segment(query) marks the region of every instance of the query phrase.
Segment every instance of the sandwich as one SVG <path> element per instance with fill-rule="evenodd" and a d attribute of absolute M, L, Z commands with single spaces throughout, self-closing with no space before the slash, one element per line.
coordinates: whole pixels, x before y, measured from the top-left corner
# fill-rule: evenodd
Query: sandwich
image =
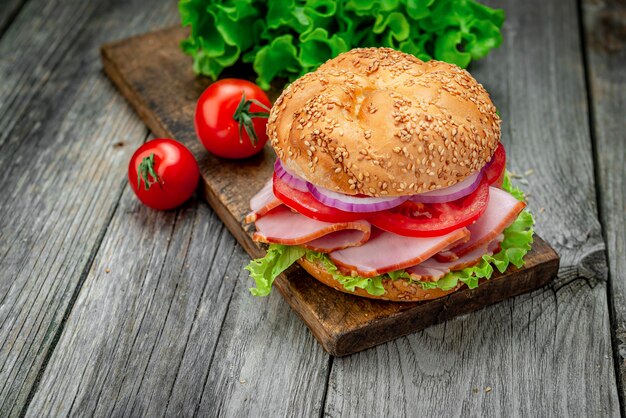
<path fill-rule="evenodd" d="M 503 273 L 511 264 L 521 268 L 532 243 L 533 221 L 520 190 L 513 187 L 506 171 L 506 154 L 501 141 L 501 121 L 487 91 L 466 71 L 454 65 L 437 61 L 424 62 L 414 56 L 386 48 L 360 48 L 341 54 L 287 86 L 271 109 L 267 127 L 269 140 L 277 156 L 272 179 L 250 200 L 251 211 L 245 221 L 255 225 L 254 240 L 269 244 L 266 256 L 253 261 L 246 267 L 255 282 L 252 294 L 262 296 L 270 292 L 274 278 L 296 262 L 316 279 L 337 290 L 358 296 L 399 302 L 428 300 L 444 296 L 467 286 L 473 288 L 492 277 L 495 268 Z"/>

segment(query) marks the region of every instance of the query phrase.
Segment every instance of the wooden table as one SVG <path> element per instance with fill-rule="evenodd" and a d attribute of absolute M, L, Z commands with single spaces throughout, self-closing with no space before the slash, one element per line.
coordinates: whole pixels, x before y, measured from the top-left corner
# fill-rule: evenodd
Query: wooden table
<path fill-rule="evenodd" d="M 132 152 L 151 135 L 103 74 L 97 50 L 101 43 L 177 23 L 176 2 L 169 0 L 109 2 L 105 0 L 2 0 L 0 10 L 0 415 L 141 415 L 310 416 L 549 415 L 617 416 L 623 408 L 626 343 L 626 129 L 626 6 L 618 0 L 509 0 L 493 4 L 505 8 L 504 46 L 470 69 L 492 94 L 504 120 L 503 133 L 511 170 L 525 175 L 518 181 L 529 193 L 539 232 L 561 255 L 560 277 L 550 286 L 352 356 L 336 358 L 327 355 L 276 292 L 265 300 L 250 297 L 248 273 L 241 269 L 250 260 L 206 204 L 196 198 L 177 211 L 158 213 L 141 206 L 126 185 L 126 166 Z"/>

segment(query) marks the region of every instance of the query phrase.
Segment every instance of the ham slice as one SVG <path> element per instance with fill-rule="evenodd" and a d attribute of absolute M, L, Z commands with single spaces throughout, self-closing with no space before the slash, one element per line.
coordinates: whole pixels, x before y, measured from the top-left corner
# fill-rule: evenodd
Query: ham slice
<path fill-rule="evenodd" d="M 377 229 L 373 229 L 369 240 L 361 246 L 348 248 L 330 253 L 330 257 L 338 266 L 355 271 L 363 277 L 372 277 L 388 272 L 413 266 L 423 262 L 452 244 L 466 239 L 469 232 L 465 227 L 445 235 L 425 238 L 405 237 Z"/>
<path fill-rule="evenodd" d="M 432 281 L 436 281 L 442 278 L 448 271 L 444 268 L 440 269 L 432 267 L 427 267 L 423 265 L 425 263 L 422 263 L 415 266 L 411 267 L 406 270 L 408 272 L 412 279 L 421 281 L 425 282 Z"/>
<path fill-rule="evenodd" d="M 363 231 L 354 229 L 347 229 L 339 231 L 333 232 L 321 237 L 303 244 L 301 245 L 304 247 L 314 251 L 326 253 L 364 244 L 369 238 L 370 234 L 363 233 Z"/>
<path fill-rule="evenodd" d="M 286 205 L 281 205 L 255 221 L 256 231 L 253 237 L 255 241 L 288 245 L 297 245 L 308 244 L 309 247 L 327 251 L 357 245 L 367 241 L 370 235 L 371 226 L 367 221 L 361 220 L 351 222 L 331 223 L 311 219 L 289 209 Z M 348 234 L 343 232 L 353 232 Z"/>
<path fill-rule="evenodd" d="M 423 281 L 434 281 L 438 280 L 451 271 L 459 270 L 476 265 L 481 260 L 483 255 L 492 255 L 499 250 L 503 235 L 501 235 L 486 246 L 474 250 L 455 260 L 446 262 L 442 262 L 433 257 L 415 266 L 411 267 L 406 270 L 413 279 Z"/>
<path fill-rule="evenodd" d="M 509 225 L 513 223 L 521 211 L 525 208 L 526 204 L 517 200 L 506 191 L 490 186 L 489 202 L 485 211 L 475 223 L 467 227 L 470 232 L 470 237 L 469 241 L 461 245 L 456 246 L 449 250 L 439 253 L 436 257 L 438 261 L 443 262 L 452 261 L 485 246 L 501 234 Z"/>
<path fill-rule="evenodd" d="M 250 201 L 251 212 L 245 218 L 245 223 L 252 223 L 273 209 L 281 205 L 283 203 L 273 194 L 273 183 L 271 178 L 265 185 Z"/>

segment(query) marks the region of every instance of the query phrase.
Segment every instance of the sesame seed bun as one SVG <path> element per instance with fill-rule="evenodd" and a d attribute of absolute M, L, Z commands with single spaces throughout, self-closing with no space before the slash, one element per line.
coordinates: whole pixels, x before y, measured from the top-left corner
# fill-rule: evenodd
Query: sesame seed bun
<path fill-rule="evenodd" d="M 486 90 L 466 71 L 454 65 L 437 61 L 424 62 L 411 55 L 386 48 L 354 49 L 326 62 L 319 69 L 300 78 L 287 87 L 272 108 L 268 122 L 268 136 L 280 159 L 286 167 L 315 185 L 349 195 L 394 196 L 417 194 L 454 185 L 482 167 L 491 159 L 500 139 L 500 120 Z"/>
<path fill-rule="evenodd" d="M 385 293 L 379 296 L 372 295 L 368 293 L 364 289 L 356 288 L 354 292 L 347 291 L 342 284 L 333 278 L 333 277 L 321 264 L 312 262 L 303 257 L 298 262 L 311 276 L 328 286 L 342 292 L 372 299 L 378 299 L 396 302 L 414 302 L 434 299 L 442 297 L 459 290 L 462 286 L 462 283 L 450 290 L 445 291 L 437 288 L 425 290 L 418 284 L 409 282 L 408 280 L 400 279 L 396 280 L 386 279 L 382 281 L 382 285 L 385 289 Z"/>

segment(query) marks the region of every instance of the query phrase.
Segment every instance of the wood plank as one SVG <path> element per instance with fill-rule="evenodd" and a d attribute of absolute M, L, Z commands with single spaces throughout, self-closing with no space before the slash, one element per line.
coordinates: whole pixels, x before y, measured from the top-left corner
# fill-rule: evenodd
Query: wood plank
<path fill-rule="evenodd" d="M 300 321 L 276 295 L 261 303 L 248 294 L 247 274 L 242 268 L 249 258 L 205 203 L 192 201 L 177 211 L 157 212 L 142 206 L 130 190 L 126 189 L 59 342 L 27 413 L 34 417 L 45 415 L 154 416 L 163 414 L 213 416 L 218 410 L 252 414 L 254 410 L 267 416 L 291 415 L 297 411 L 314 411 L 318 414 L 327 374 L 328 359 Z"/>
<path fill-rule="evenodd" d="M 102 49 L 105 70 L 156 135 L 174 137 L 183 142 L 195 153 L 200 165 L 206 198 L 233 234 L 252 257 L 260 257 L 265 250 L 251 239 L 253 226 L 243 224 L 244 215 L 249 211 L 249 200 L 271 176 L 275 156 L 268 145 L 263 154 L 249 160 L 236 162 L 217 159 L 204 151 L 195 137 L 193 126 L 193 114 L 197 98 L 206 86 L 207 80 L 195 77 L 187 59 L 177 46 L 186 31 L 177 27 L 117 42 Z M 292 308 L 302 317 L 318 340 L 329 353 L 336 355 L 350 354 L 426 327 L 454 316 L 470 312 L 509 297 L 543 286 L 557 272 L 558 256 L 538 237 L 537 244 L 527 257 L 525 269 L 519 270 L 512 268 L 504 275 L 497 275 L 490 281 L 474 290 L 464 289 L 448 297 L 424 303 L 403 304 L 366 300 L 337 292 L 319 283 L 300 268 L 293 268 L 276 281 L 276 285 Z M 233 67 L 230 75 L 250 77 L 251 73 L 244 67 Z M 277 85 L 269 92 L 275 97 L 281 88 Z"/>
<path fill-rule="evenodd" d="M 17 415 L 22 411 L 42 367 L 47 361 L 119 199 L 129 158 L 134 148 L 145 140 L 147 133 L 142 123 L 130 113 L 124 103 L 101 73 L 97 46 L 111 37 L 129 35 L 133 31 L 144 31 L 157 25 L 174 23 L 176 16 L 175 5 L 168 1 L 154 2 L 149 9 L 140 1 L 120 3 L 113 10 L 107 1 L 50 1 L 30 0 L 0 40 L 0 186 L 3 193 L 0 208 L 0 416 Z"/>
<path fill-rule="evenodd" d="M 0 6 L 0 39 L 4 33 L 12 22 L 19 11 L 23 6 L 26 0 L 4 0 Z"/>
<path fill-rule="evenodd" d="M 470 69 L 493 95 L 503 119 L 504 139 L 508 151 L 510 168 L 519 174 L 534 169 L 522 186 L 531 193 L 530 206 L 538 221 L 537 229 L 562 255 L 559 279 L 547 288 L 509 300 L 481 311 L 353 356 L 333 360 L 325 411 L 328 416 L 390 416 L 408 414 L 417 416 L 464 415 L 501 416 L 619 416 L 619 408 L 611 350 L 604 247 L 596 214 L 592 157 L 576 1 L 545 2 L 544 0 L 490 2 L 505 8 L 504 46 Z"/>
<path fill-rule="evenodd" d="M 626 398 L 624 383 L 626 379 L 626 143 L 624 135 L 624 122 L 626 103 L 626 3 L 614 0 L 592 1 L 586 0 L 582 2 L 584 14 L 585 43 L 587 51 L 589 85 L 595 144 L 601 220 L 607 244 L 610 278 L 610 294 L 612 298 L 613 318 L 613 334 L 615 338 L 614 350 L 620 377 L 622 401 Z"/>

